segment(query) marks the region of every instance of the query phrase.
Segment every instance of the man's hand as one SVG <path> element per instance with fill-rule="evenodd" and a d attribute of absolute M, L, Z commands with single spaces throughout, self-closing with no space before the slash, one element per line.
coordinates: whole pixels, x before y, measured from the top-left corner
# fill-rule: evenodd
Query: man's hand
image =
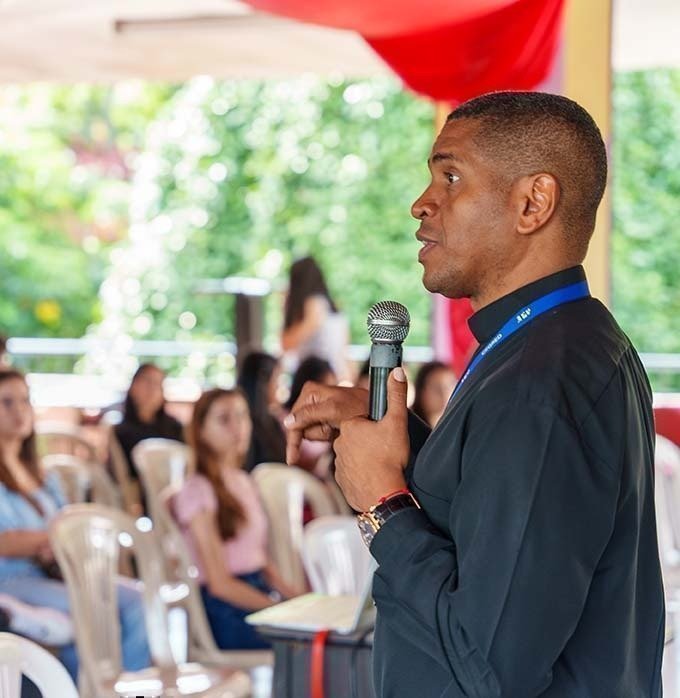
<path fill-rule="evenodd" d="M 363 416 L 355 417 L 341 423 L 339 436 L 334 443 L 336 458 L 336 479 L 349 504 L 356 510 L 365 511 L 378 502 L 379 498 L 392 492 L 406 487 L 403 471 L 409 459 L 408 413 L 406 404 L 407 386 L 404 370 L 398 367 L 390 374 L 388 382 L 388 407 L 384 418 L 376 423 Z"/>
<path fill-rule="evenodd" d="M 368 414 L 368 392 L 361 388 L 353 388 L 329 386 L 313 382 L 307 382 L 291 411 L 284 421 L 287 431 L 287 448 L 286 459 L 288 464 L 298 464 L 300 445 L 303 438 L 315 441 L 333 441 L 337 435 L 341 422 Z"/>

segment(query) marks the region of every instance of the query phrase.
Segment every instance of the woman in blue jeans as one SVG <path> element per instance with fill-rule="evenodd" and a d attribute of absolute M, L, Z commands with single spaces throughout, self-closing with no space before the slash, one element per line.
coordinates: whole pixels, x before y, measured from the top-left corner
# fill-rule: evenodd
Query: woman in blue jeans
<path fill-rule="evenodd" d="M 28 604 L 53 608 L 65 612 L 69 611 L 68 595 L 64 582 L 49 577 L 43 570 L 54 562 L 46 528 L 49 521 L 65 503 L 56 475 L 42 476 L 35 447 L 34 417 L 27 384 L 22 374 L 12 370 L 0 370 L 0 591 Z M 146 635 L 141 597 L 135 589 L 124 584 L 119 584 L 118 595 L 122 642 L 122 658 L 125 669 L 132 671 L 144 668 L 151 664 Z M 60 649 L 59 656 L 72 676 L 76 680 L 78 663 L 75 645 L 71 644 Z"/>

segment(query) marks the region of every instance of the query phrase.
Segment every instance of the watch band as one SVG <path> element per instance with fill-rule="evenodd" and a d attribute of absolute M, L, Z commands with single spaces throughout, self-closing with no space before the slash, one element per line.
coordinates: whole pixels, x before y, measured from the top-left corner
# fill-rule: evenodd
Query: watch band
<path fill-rule="evenodd" d="M 392 496 L 377 504 L 369 510 L 376 522 L 381 526 L 393 515 L 404 509 L 413 507 L 420 508 L 412 494 L 409 492 Z"/>
<path fill-rule="evenodd" d="M 359 514 L 357 522 L 364 543 L 369 547 L 377 531 L 393 516 L 404 509 L 413 508 L 420 508 L 418 503 L 410 492 L 406 492 L 393 495 L 373 506 L 366 512 Z"/>

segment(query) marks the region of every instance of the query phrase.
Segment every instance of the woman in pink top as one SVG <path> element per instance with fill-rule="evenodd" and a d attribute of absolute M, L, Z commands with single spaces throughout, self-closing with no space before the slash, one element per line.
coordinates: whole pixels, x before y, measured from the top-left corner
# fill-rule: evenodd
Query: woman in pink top
<path fill-rule="evenodd" d="M 267 520 L 255 487 L 248 474 L 241 469 L 249 448 L 252 425 L 246 400 L 239 390 L 214 389 L 205 392 L 197 402 L 187 434 L 187 439 L 195 454 L 196 470 L 175 498 L 174 511 L 198 567 L 203 600 L 215 640 L 221 649 L 256 649 L 268 646 L 243 619 L 249 613 L 266 607 L 295 594 L 280 578 L 267 554 Z"/>

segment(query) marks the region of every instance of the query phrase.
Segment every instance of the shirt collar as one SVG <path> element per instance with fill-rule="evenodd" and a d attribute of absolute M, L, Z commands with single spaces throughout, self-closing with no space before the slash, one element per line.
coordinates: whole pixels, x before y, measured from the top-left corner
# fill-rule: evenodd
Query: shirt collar
<path fill-rule="evenodd" d="M 576 266 L 553 274 L 526 285 L 495 301 L 481 309 L 468 320 L 469 327 L 479 343 L 484 344 L 491 339 L 503 324 L 519 310 L 539 298 L 560 288 L 584 281 L 586 277 L 582 266 Z"/>

